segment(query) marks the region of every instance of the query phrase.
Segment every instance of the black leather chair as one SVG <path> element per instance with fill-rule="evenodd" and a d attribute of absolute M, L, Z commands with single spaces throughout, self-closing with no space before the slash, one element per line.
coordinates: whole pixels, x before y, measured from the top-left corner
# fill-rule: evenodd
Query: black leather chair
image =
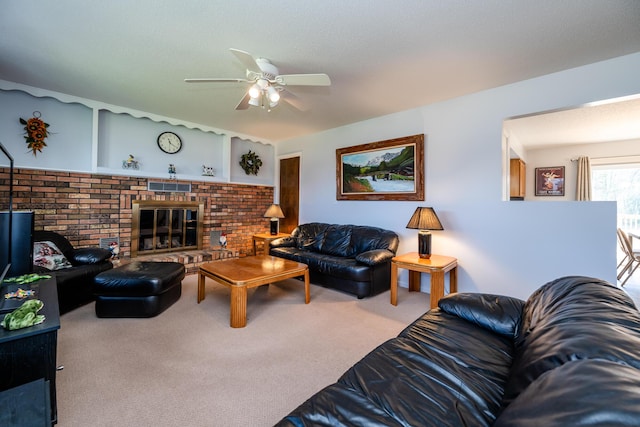
<path fill-rule="evenodd" d="M 93 289 L 95 276 L 102 272 L 113 268 L 113 264 L 109 261 L 112 253 L 107 249 L 96 247 L 74 248 L 64 236 L 52 231 L 34 231 L 34 242 L 52 242 L 60 251 L 72 266 L 53 271 L 38 265 L 34 265 L 33 272 L 41 274 L 50 274 L 56 277 L 60 315 L 93 301 L 94 297 Z"/>

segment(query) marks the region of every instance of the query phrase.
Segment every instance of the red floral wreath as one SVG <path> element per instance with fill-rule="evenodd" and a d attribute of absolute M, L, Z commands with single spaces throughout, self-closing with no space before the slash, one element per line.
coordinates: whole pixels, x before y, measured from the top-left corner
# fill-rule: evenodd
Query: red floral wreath
<path fill-rule="evenodd" d="M 40 111 L 35 111 L 32 118 L 25 120 L 21 118 L 19 119 L 21 124 L 25 125 L 25 139 L 29 149 L 33 152 L 34 156 L 46 146 L 45 139 L 49 133 L 47 129 L 49 125 L 40 119 L 41 115 Z"/>

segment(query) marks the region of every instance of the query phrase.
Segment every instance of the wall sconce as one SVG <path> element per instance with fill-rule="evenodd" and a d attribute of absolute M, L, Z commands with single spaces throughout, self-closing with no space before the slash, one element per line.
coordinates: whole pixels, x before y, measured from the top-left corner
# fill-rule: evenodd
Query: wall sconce
<path fill-rule="evenodd" d="M 431 234 L 429 230 L 444 230 L 435 212 L 432 207 L 418 207 L 414 213 L 406 227 L 409 229 L 419 229 L 418 238 L 418 252 L 420 258 L 429 259 L 431 255 Z"/>
<path fill-rule="evenodd" d="M 264 217 L 270 217 L 270 235 L 278 235 L 279 218 L 283 218 L 285 217 L 279 205 L 277 204 L 272 204 L 267 210 L 264 215 Z"/>

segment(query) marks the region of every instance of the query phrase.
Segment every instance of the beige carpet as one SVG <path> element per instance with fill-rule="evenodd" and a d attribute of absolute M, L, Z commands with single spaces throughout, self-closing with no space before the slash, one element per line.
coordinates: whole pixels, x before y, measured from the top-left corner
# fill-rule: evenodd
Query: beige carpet
<path fill-rule="evenodd" d="M 182 298 L 160 316 L 148 319 L 97 319 L 92 303 L 62 316 L 58 340 L 58 365 L 65 365 L 57 377 L 59 426 L 271 426 L 316 391 L 333 382 L 349 367 L 382 342 L 398 333 L 428 308 L 428 295 L 400 289 L 398 307 L 389 304 L 389 292 L 370 298 L 359 300 L 347 294 L 312 285 L 310 304 L 304 305 L 303 282 L 293 279 L 249 291 L 247 327 L 240 329 L 229 328 L 229 290 L 207 279 L 206 300 L 196 304 L 196 275 L 185 278 Z"/>

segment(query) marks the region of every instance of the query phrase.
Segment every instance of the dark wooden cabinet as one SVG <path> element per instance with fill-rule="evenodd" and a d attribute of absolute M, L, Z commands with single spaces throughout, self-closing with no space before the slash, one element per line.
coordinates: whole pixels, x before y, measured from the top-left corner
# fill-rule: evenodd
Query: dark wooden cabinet
<path fill-rule="evenodd" d="M 57 423 L 56 386 L 56 368 L 57 334 L 60 324 L 56 282 L 54 277 L 50 279 L 41 280 L 30 285 L 35 292 L 35 297 L 43 301 L 44 306 L 40 313 L 45 315 L 45 321 L 39 325 L 13 331 L 9 331 L 0 327 L 0 392 L 43 378 L 49 385 L 52 424 Z M 24 290 L 28 285 L 20 285 Z M 4 318 L 5 314 L 0 314 L 0 319 Z M 7 288 L 3 287 L 3 291 Z"/>

